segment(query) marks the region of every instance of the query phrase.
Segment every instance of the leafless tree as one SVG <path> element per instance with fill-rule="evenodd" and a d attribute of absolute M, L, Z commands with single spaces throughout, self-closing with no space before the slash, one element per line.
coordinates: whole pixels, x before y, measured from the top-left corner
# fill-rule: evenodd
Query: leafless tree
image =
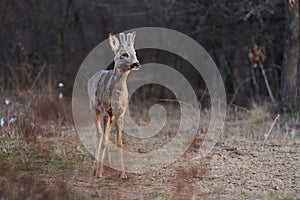
<path fill-rule="evenodd" d="M 283 67 L 281 83 L 280 105 L 280 109 L 284 111 L 294 111 L 298 106 L 299 98 L 297 94 L 297 79 L 299 47 L 299 0 L 290 0 L 286 2 L 286 26 L 285 41 L 283 63 Z"/>

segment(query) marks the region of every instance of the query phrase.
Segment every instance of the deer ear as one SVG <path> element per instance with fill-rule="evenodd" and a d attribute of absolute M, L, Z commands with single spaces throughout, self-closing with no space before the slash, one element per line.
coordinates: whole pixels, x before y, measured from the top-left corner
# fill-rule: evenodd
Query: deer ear
<path fill-rule="evenodd" d="M 124 33 L 120 33 L 120 37 L 121 45 L 125 45 L 126 43 L 125 38 L 125 34 Z"/>
<path fill-rule="evenodd" d="M 117 52 L 120 47 L 120 43 L 117 37 L 111 33 L 109 35 L 109 45 L 110 43 L 111 48 L 114 52 L 115 53 Z"/>
<path fill-rule="evenodd" d="M 134 30 L 132 33 L 132 43 L 133 41 L 133 44 L 135 39 L 136 33 Z"/>
<path fill-rule="evenodd" d="M 128 45 L 133 45 L 134 43 L 134 41 L 136 34 L 134 30 L 132 33 L 128 33 L 127 36 L 127 41 Z"/>

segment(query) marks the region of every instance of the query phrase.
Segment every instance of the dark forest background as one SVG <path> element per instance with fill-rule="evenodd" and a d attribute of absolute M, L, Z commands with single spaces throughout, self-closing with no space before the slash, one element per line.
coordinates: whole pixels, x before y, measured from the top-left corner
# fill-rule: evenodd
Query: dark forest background
<path fill-rule="evenodd" d="M 298 57 L 299 53 L 299 2 L 295 0 L 193 0 L 189 1 L 181 0 L 169 0 L 159 1 L 143 0 L 139 1 L 129 0 L 125 1 L 113 0 L 31 0 L 24 1 L 13 0 L 0 0 L 0 83 L 3 91 L 12 90 L 28 90 L 36 87 L 56 89 L 61 80 L 64 84 L 65 96 L 71 96 L 73 82 L 80 64 L 89 52 L 98 44 L 107 38 L 108 33 L 118 33 L 132 28 L 150 26 L 170 28 L 181 32 L 191 37 L 200 43 L 209 53 L 219 68 L 225 84 L 229 104 L 250 105 L 253 100 L 261 102 L 266 101 L 272 101 L 265 82 L 267 80 L 275 100 L 285 109 L 295 109 L 299 104 L 298 92 L 300 92 L 299 82 L 300 78 Z M 188 71 L 190 67 L 184 68 L 184 63 L 171 55 L 154 51 L 152 52 L 138 52 L 139 59 L 143 62 L 161 62 Z M 205 92 L 205 86 L 202 82 L 191 77 L 190 81 L 198 87 L 201 95 Z M 259 48 L 261 55 L 255 55 L 253 48 L 254 44 Z M 263 76 L 260 66 L 265 70 L 266 80 Z"/>

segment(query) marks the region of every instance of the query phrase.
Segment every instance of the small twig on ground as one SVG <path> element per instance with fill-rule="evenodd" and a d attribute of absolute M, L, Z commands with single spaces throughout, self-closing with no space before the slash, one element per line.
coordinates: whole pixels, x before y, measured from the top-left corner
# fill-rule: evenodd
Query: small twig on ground
<path fill-rule="evenodd" d="M 280 115 L 279 113 L 275 118 L 269 130 L 265 135 L 264 133 L 265 138 L 264 141 L 261 146 L 263 146 L 265 143 L 273 128 L 277 120 L 279 119 Z M 254 147 L 250 154 L 252 154 L 260 147 L 258 146 L 256 147 Z"/>
<path fill-rule="evenodd" d="M 280 115 L 279 113 L 274 120 L 268 132 L 264 135 L 265 137 L 263 144 L 264 145 L 268 138 L 277 120 L 279 119 Z"/>

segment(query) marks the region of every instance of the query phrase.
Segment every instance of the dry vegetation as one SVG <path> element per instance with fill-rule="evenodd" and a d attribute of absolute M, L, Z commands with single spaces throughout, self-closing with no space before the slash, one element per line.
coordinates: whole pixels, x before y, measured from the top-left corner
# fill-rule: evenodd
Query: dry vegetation
<path fill-rule="evenodd" d="M 10 0 L 0 2 L 1 17 L 0 60 L 0 199 L 107 199 L 116 200 L 161 199 L 165 200 L 198 199 L 251 199 L 300 200 L 300 116 L 299 109 L 282 109 L 287 111 L 278 117 L 273 104 L 254 104 L 250 107 L 251 101 L 265 101 L 270 95 L 265 82 L 268 80 L 276 101 L 293 102 L 299 108 L 299 84 L 285 85 L 292 82 L 289 77 L 300 77 L 297 61 L 298 41 L 299 33 L 299 17 L 292 18 L 299 15 L 298 1 L 245 0 L 237 1 L 228 0 L 208 1 L 136 1 L 130 0 L 126 3 L 108 0 L 68 0 L 62 1 Z M 54 82 L 63 81 L 66 86 L 63 90 L 70 92 L 79 66 L 90 50 L 101 41 L 107 38 L 109 32 L 117 33 L 133 27 L 165 27 L 185 33 L 200 43 L 209 53 L 218 66 L 226 86 L 226 93 L 230 101 L 224 131 L 210 154 L 203 159 L 197 159 L 199 154 L 198 150 L 205 136 L 210 118 L 210 109 L 202 109 L 201 125 L 196 137 L 189 149 L 175 162 L 159 170 L 144 174 L 129 174 L 129 181 L 118 181 L 118 171 L 105 167 L 106 180 L 98 180 L 91 176 L 94 158 L 83 146 L 74 128 L 71 110 L 71 98 L 59 98 Z M 161 50 L 149 49 L 140 49 L 138 55 L 141 63 L 159 63 L 171 66 L 186 76 L 198 95 L 205 94 L 201 100 L 203 108 L 209 106 L 209 93 L 205 88 L 201 75 L 192 70 L 187 61 L 180 57 Z M 149 140 L 142 140 L 124 136 L 125 149 L 141 153 L 146 153 L 165 144 L 174 138 L 179 122 L 177 105 L 166 103 L 170 118 L 162 132 Z M 147 111 L 138 109 L 147 105 L 129 107 L 134 111 L 132 116 L 138 124 L 148 124 Z M 263 48 L 263 57 L 255 58 L 259 55 L 250 48 L 256 44 Z M 266 77 L 263 76 L 256 65 L 260 59 L 264 65 Z M 152 86 L 157 98 L 167 91 Z M 142 89 L 136 96 L 144 95 Z M 291 32 L 295 38 L 287 36 Z M 247 108 L 234 105 L 235 104 L 247 106 Z"/>
<path fill-rule="evenodd" d="M 51 97 L 48 92 L 27 90 L 27 91 L 15 93 L 3 92 L 0 100 L 1 104 L 0 118 L 4 122 L 0 128 L 0 186 L 0 199 L 163 199 L 286 199 L 295 200 L 300 198 L 300 150 L 299 113 L 284 115 L 277 121 L 269 134 L 267 134 L 276 116 L 271 111 L 273 105 L 259 105 L 253 104 L 252 109 L 240 108 L 236 106 L 229 108 L 224 132 L 213 150 L 206 158 L 201 160 L 197 159 L 198 149 L 204 137 L 209 120 L 209 110 L 204 110 L 202 114 L 201 129 L 188 151 L 177 161 L 162 169 L 145 174 L 129 174 L 129 181 L 118 181 L 118 171 L 106 167 L 106 180 L 98 180 L 91 176 L 93 156 L 84 149 L 74 129 L 72 122 L 70 99 L 58 99 L 54 90 Z M 149 143 L 131 140 L 127 136 L 125 144 L 130 146 L 130 150 L 144 152 L 161 146 L 161 143 L 153 141 L 167 141 L 173 138 L 177 123 L 176 118 L 169 122 L 163 132 L 152 139 Z M 177 114 L 176 106 L 168 106 Z M 137 115 L 137 120 L 146 113 L 141 111 L 141 115 Z"/>

